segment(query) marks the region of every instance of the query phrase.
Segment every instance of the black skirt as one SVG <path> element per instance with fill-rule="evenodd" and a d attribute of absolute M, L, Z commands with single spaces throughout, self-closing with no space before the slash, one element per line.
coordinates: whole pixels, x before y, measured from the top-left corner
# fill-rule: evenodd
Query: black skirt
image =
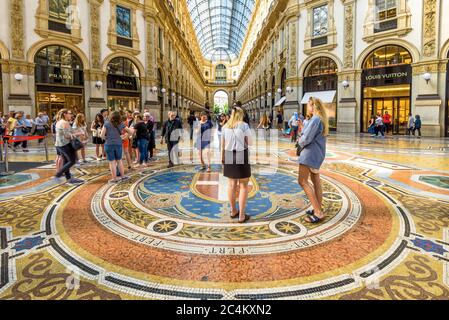
<path fill-rule="evenodd" d="M 105 144 L 105 140 L 101 139 L 101 137 L 94 137 L 92 138 L 93 144 L 97 145 L 101 145 Z"/>
<path fill-rule="evenodd" d="M 224 171 L 223 173 L 225 177 L 233 179 L 243 179 L 251 177 L 251 167 L 249 163 L 249 159 L 248 148 L 243 151 L 225 151 L 225 164 L 223 165 Z"/>

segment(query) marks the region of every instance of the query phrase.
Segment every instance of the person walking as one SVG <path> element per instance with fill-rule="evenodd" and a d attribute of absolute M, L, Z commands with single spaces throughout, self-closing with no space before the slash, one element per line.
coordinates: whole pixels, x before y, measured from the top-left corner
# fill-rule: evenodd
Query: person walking
<path fill-rule="evenodd" d="M 270 126 L 271 124 L 269 119 L 266 113 L 266 111 L 261 118 L 259 125 L 258 124 L 257 129 L 263 128 L 265 131 L 264 138 L 267 139 L 269 138 L 269 132 Z"/>
<path fill-rule="evenodd" d="M 217 134 L 218 138 L 219 146 L 218 150 L 221 150 L 221 143 L 222 131 L 223 127 L 226 123 L 228 121 L 226 115 L 222 113 L 219 117 L 217 123 Z"/>
<path fill-rule="evenodd" d="M 370 119 L 370 120 L 367 131 L 371 134 L 371 138 L 372 137 L 376 136 L 376 131 L 375 127 L 376 129 L 375 121 L 376 119 L 373 115 Z"/>
<path fill-rule="evenodd" d="M 207 172 L 211 172 L 211 159 L 210 144 L 212 135 L 211 134 L 212 129 L 213 125 L 211 120 L 209 118 L 207 113 L 204 110 L 201 115 L 198 127 L 196 129 L 197 131 L 196 136 L 198 140 L 196 145 L 199 150 L 199 156 L 201 164 L 201 170 L 206 170 L 206 165 L 204 161 L 204 152 L 206 153 L 207 167 Z"/>
<path fill-rule="evenodd" d="M 378 137 L 380 132 L 382 137 L 385 137 L 384 132 L 383 133 L 384 126 L 382 117 L 380 113 L 378 113 L 375 122 L 375 136 Z"/>
<path fill-rule="evenodd" d="M 78 157 L 80 163 L 87 163 L 86 156 L 86 148 L 88 141 L 89 138 L 87 130 L 87 125 L 86 123 L 84 114 L 80 113 L 76 115 L 75 120 L 72 126 L 74 132 L 80 133 L 79 138 L 83 145 L 83 148 L 80 149 L 81 158 Z"/>
<path fill-rule="evenodd" d="M 122 140 L 128 139 L 128 135 L 133 135 L 133 130 L 126 127 L 123 120 L 124 120 L 119 111 L 114 111 L 109 116 L 108 120 L 106 120 L 102 129 L 100 136 L 105 142 L 105 150 L 111 174 L 111 178 L 108 183 L 116 183 L 130 178 L 125 175 L 122 157 L 123 157 L 123 149 Z M 127 133 L 122 134 L 123 130 Z M 119 173 L 120 179 L 117 174 L 117 173 Z"/>
<path fill-rule="evenodd" d="M 29 135 L 30 131 L 30 130 L 24 118 L 24 113 L 22 112 L 17 112 L 15 118 L 15 122 L 13 123 L 14 131 L 13 135 L 14 139 L 21 140 L 25 138 Z M 13 151 L 16 151 L 18 147 L 21 143 L 23 152 L 30 152 L 27 148 L 28 142 L 27 140 L 22 140 L 24 141 L 20 141 L 14 142 L 13 147 Z"/>
<path fill-rule="evenodd" d="M 148 132 L 149 141 L 148 146 L 148 152 L 149 156 L 148 161 L 152 161 L 153 160 L 154 152 L 154 148 L 156 147 L 155 140 L 155 136 L 154 125 L 155 127 L 154 119 L 149 112 L 145 112 L 147 113 L 144 113 L 144 121 L 146 125 Z"/>
<path fill-rule="evenodd" d="M 140 114 L 135 117 L 134 129 L 135 133 L 135 138 L 137 142 L 137 146 L 139 151 L 139 159 L 138 164 L 135 168 L 141 168 L 148 165 L 148 154 L 149 134 L 148 129 L 146 124 L 143 118 Z"/>
<path fill-rule="evenodd" d="M 306 221 L 310 223 L 317 223 L 323 220 L 325 215 L 322 209 L 322 189 L 319 170 L 325 158 L 326 150 L 326 138 L 329 133 L 328 116 L 321 100 L 313 97 L 308 100 L 307 108 L 308 112 L 312 117 L 304 130 L 298 144 L 301 149 L 299 160 L 299 164 L 298 183 L 303 189 L 306 195 L 312 204 L 313 210 L 307 212 L 308 214 Z M 311 177 L 312 185 L 309 182 L 309 176 Z"/>
<path fill-rule="evenodd" d="M 193 139 L 194 125 L 197 120 L 195 116 L 194 111 L 190 111 L 190 114 L 187 120 L 188 124 L 189 124 L 190 134 L 190 140 L 192 141 Z"/>
<path fill-rule="evenodd" d="M 410 136 L 411 136 L 414 131 L 415 121 L 415 119 L 411 113 L 409 113 L 408 116 L 407 131 L 407 135 Z"/>
<path fill-rule="evenodd" d="M 56 173 L 55 178 L 58 179 L 65 175 L 68 183 L 73 184 L 80 184 L 85 182 L 83 180 L 72 177 L 70 169 L 76 162 L 77 157 L 76 152 L 71 143 L 72 139 L 82 134 L 74 132 L 70 124 L 70 120 L 72 119 L 73 115 L 71 111 L 67 109 L 61 109 L 58 113 L 57 119 L 59 119 L 55 126 L 55 145 L 56 149 L 62 160 L 61 166 Z"/>
<path fill-rule="evenodd" d="M 162 130 L 161 139 L 160 144 L 164 144 L 164 139 L 167 144 L 168 155 L 169 159 L 169 163 L 168 168 L 174 167 L 174 162 L 177 162 L 178 150 L 178 144 L 182 135 L 182 125 L 180 121 L 176 117 L 176 113 L 173 111 L 168 111 L 168 120 L 164 122 Z"/>
<path fill-rule="evenodd" d="M 292 132 L 291 136 L 291 140 L 292 142 L 296 142 L 297 138 L 300 121 L 299 117 L 297 112 L 294 112 L 292 116 L 288 122 L 289 127 L 290 127 Z"/>
<path fill-rule="evenodd" d="M 46 137 L 47 133 L 46 124 L 47 124 L 44 119 L 44 114 L 41 112 L 39 112 L 38 115 L 35 120 L 35 132 L 37 136 L 41 136 Z M 43 142 L 44 138 L 42 138 L 38 140 L 39 145 L 40 144 Z"/>
<path fill-rule="evenodd" d="M 105 141 L 101 138 L 101 132 L 104 125 L 104 118 L 102 114 L 98 113 L 95 118 L 91 125 L 92 139 L 93 144 L 96 146 L 96 153 L 97 161 L 101 161 L 105 156 L 104 145 Z M 100 147 L 101 149 L 101 154 L 100 151 Z"/>
<path fill-rule="evenodd" d="M 282 114 L 280 110 L 277 111 L 277 117 L 276 115 L 277 121 L 277 129 L 280 131 L 282 131 L 283 127 L 283 118 Z"/>
<path fill-rule="evenodd" d="M 387 135 L 388 134 L 391 127 L 391 115 L 387 112 L 389 111 L 385 111 L 385 114 L 383 116 L 383 123 L 386 130 Z"/>
<path fill-rule="evenodd" d="M 249 161 L 249 155 L 248 148 L 251 144 L 251 135 L 249 125 L 244 120 L 244 110 L 240 107 L 233 107 L 230 119 L 223 128 L 223 132 L 221 146 L 221 150 L 223 169 L 223 175 L 229 179 L 228 184 L 228 197 L 231 208 L 231 218 L 239 218 L 239 223 L 243 223 L 249 220 L 250 216 L 245 213 L 248 194 L 248 186 L 251 175 L 251 169 Z M 237 197 L 238 193 L 238 210 L 236 205 Z"/>
<path fill-rule="evenodd" d="M 413 136 L 415 136 L 415 132 L 418 131 L 418 139 L 422 138 L 421 137 L 421 129 L 422 123 L 420 117 L 420 115 L 416 115 L 415 118 L 413 133 Z"/>

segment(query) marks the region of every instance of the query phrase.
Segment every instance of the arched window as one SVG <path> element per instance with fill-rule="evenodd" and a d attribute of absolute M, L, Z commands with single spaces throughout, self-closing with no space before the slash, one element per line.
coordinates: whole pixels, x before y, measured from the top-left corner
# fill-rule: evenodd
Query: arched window
<path fill-rule="evenodd" d="M 311 76 L 315 76 L 329 74 L 336 74 L 338 69 L 336 63 L 331 59 L 327 57 L 320 57 L 316 59 L 315 59 L 311 62 L 309 64 L 307 68 L 306 67 L 305 75 L 306 77 Z"/>
<path fill-rule="evenodd" d="M 313 92 L 320 91 L 337 90 L 337 79 L 338 81 L 337 73 L 338 69 L 336 63 L 331 59 L 327 57 L 319 57 L 310 62 L 308 66 L 306 67 L 304 77 L 304 92 Z"/>
<path fill-rule="evenodd" d="M 220 64 L 216 66 L 215 77 L 215 81 L 219 83 L 222 83 L 226 82 L 227 78 L 226 67 L 224 66 L 226 65 Z"/>
<path fill-rule="evenodd" d="M 122 57 L 118 57 L 111 60 L 108 65 L 108 89 L 129 90 L 136 91 L 140 90 L 140 77 L 138 69 L 134 63 L 130 60 L 126 58 Z"/>
<path fill-rule="evenodd" d="M 408 50 L 400 46 L 392 45 L 387 45 L 378 48 L 371 52 L 369 56 L 365 60 L 363 64 L 363 69 L 367 69 L 399 65 L 412 63 L 412 59 L 411 55 Z"/>
<path fill-rule="evenodd" d="M 35 68 L 35 79 L 36 83 L 47 84 L 56 84 L 70 86 L 84 86 L 83 69 L 83 65 L 81 59 L 71 50 L 65 47 L 54 45 L 56 46 L 48 46 L 40 50 L 36 55 L 34 60 L 36 65 Z"/>

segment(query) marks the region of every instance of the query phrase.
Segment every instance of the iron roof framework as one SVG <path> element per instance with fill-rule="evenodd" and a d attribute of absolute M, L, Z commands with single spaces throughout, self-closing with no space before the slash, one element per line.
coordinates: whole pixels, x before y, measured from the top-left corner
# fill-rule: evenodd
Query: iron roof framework
<path fill-rule="evenodd" d="M 255 0 L 187 0 L 187 4 L 192 20 L 193 25 L 199 42 L 202 53 L 205 59 L 213 61 L 224 60 L 232 61 L 238 57 L 244 41 L 248 26 L 255 4 Z"/>

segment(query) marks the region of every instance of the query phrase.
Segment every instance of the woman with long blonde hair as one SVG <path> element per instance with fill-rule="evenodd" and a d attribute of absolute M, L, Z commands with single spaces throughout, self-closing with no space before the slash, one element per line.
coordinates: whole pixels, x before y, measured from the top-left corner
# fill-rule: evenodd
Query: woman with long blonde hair
<path fill-rule="evenodd" d="M 244 120 L 244 112 L 237 102 L 237 106 L 233 107 L 231 116 L 229 120 L 223 128 L 221 147 L 222 160 L 223 166 L 223 175 L 229 179 L 228 186 L 228 196 L 231 208 L 231 218 L 239 218 L 239 223 L 243 223 L 249 220 L 250 216 L 245 214 L 246 204 L 248 196 L 248 186 L 251 175 L 251 168 L 249 162 L 249 155 L 248 148 L 251 143 L 251 138 L 249 125 Z M 236 206 L 237 190 L 238 196 L 239 210 Z"/>
<path fill-rule="evenodd" d="M 328 116 L 321 100 L 311 96 L 307 105 L 307 112 L 311 117 L 298 142 L 301 152 L 299 158 L 299 166 L 298 181 L 312 205 L 313 209 L 306 212 L 308 216 L 305 220 L 310 223 L 317 223 L 323 220 L 325 216 L 322 210 L 322 188 L 320 178 L 319 170 L 325 158 L 326 148 L 326 138 L 329 133 Z M 308 182 L 310 174 L 312 185 Z"/>

